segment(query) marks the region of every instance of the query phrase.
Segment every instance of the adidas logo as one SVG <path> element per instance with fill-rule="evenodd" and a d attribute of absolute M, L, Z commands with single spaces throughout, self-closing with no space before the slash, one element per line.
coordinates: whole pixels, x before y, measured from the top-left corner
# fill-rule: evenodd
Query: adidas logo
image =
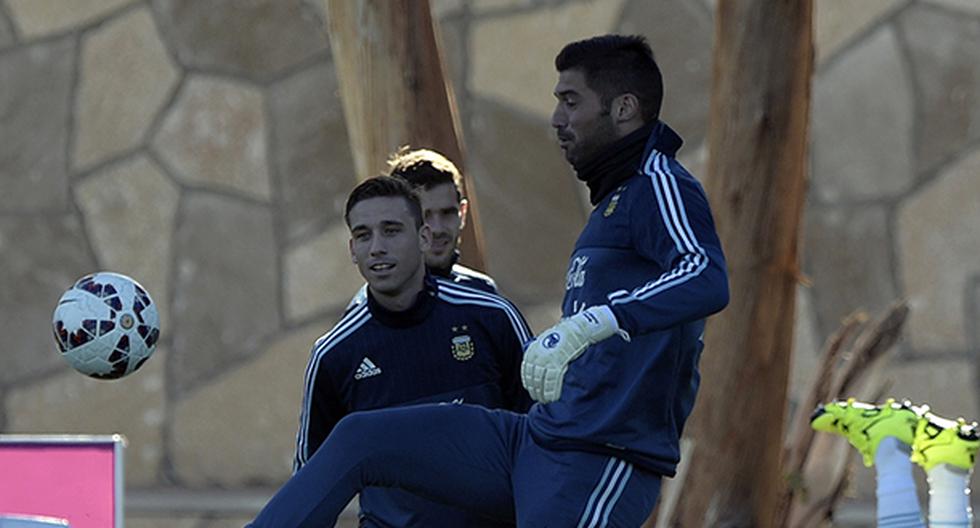
<path fill-rule="evenodd" d="M 374 364 L 368 357 L 363 358 L 363 359 L 354 375 L 354 380 L 360 380 L 378 375 L 382 373 L 381 369 Z"/>

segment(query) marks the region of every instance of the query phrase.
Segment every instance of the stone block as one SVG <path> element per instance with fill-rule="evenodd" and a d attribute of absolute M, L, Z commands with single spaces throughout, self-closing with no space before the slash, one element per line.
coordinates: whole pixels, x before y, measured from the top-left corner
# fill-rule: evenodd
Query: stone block
<path fill-rule="evenodd" d="M 192 193 L 182 203 L 182 221 L 178 223 L 174 239 L 177 269 L 174 277 L 172 305 L 172 331 L 174 347 L 172 361 L 174 394 L 196 383 L 210 378 L 236 359 L 247 356 L 261 347 L 264 340 L 280 329 L 280 308 L 279 275 L 272 215 L 267 208 L 208 193 Z"/>
<path fill-rule="evenodd" d="M 163 429 L 166 412 L 165 368 L 167 351 L 161 346 L 138 371 L 126 377 L 109 381 L 92 379 L 73 370 L 66 363 L 56 374 L 34 384 L 11 390 L 5 402 L 6 432 L 38 434 L 90 434 L 105 435 L 117 433 L 124 435 L 127 440 L 124 457 L 125 481 L 128 486 L 145 486 L 154 484 L 158 478 L 164 453 Z"/>
<path fill-rule="evenodd" d="M 162 42 L 158 38 L 152 18 L 148 10 L 140 8 L 97 28 L 83 37 L 80 80 L 76 111 L 77 132 L 72 161 L 76 167 L 86 167 L 138 145 L 143 139 L 147 129 L 177 82 L 177 73 Z"/>
<path fill-rule="evenodd" d="M 347 194 L 357 185 L 336 74 L 330 64 L 314 66 L 282 81 L 272 87 L 269 94 L 270 122 L 275 140 L 275 149 L 272 154 L 280 187 L 279 198 L 287 235 L 291 238 L 314 233 L 324 225 L 342 218 Z"/>
<path fill-rule="evenodd" d="M 908 328 L 911 344 L 924 349 L 964 349 L 967 345 L 967 329 L 978 325 L 977 320 L 967 320 L 971 281 L 980 273 L 980 262 L 977 258 L 980 236 L 977 227 L 980 223 L 980 177 L 980 148 L 941 173 L 900 206 L 897 217 L 897 242 L 902 284 L 911 306 Z"/>
<path fill-rule="evenodd" d="M 475 138 L 468 143 L 470 155 L 467 168 L 473 176 L 485 239 L 488 272 L 497 279 L 500 290 L 518 303 L 534 303 L 547 298 L 561 298 L 564 293 L 564 282 L 569 256 L 586 217 L 578 199 L 580 183 L 562 157 L 549 126 L 544 121 L 489 101 L 474 99 L 474 116 L 465 137 Z"/>
<path fill-rule="evenodd" d="M 838 329 L 842 320 L 856 310 L 863 310 L 875 317 L 899 298 L 899 292 L 893 280 L 891 242 L 889 235 L 888 214 L 884 207 L 863 206 L 854 208 L 810 208 L 805 222 L 804 265 L 805 272 L 812 282 L 813 302 L 819 330 L 817 341 L 821 342 Z"/>
<path fill-rule="evenodd" d="M 70 9 L 66 9 L 63 0 L 7 0 L 7 6 L 21 34 L 28 38 L 36 38 L 90 24 L 104 18 L 132 0 L 77 0 L 73 2 Z"/>
<path fill-rule="evenodd" d="M 173 464 L 179 480 L 193 487 L 212 485 L 227 487 L 265 485 L 278 486 L 291 475 L 304 386 L 304 375 L 314 341 L 329 329 L 329 323 L 319 322 L 299 329 L 277 339 L 260 355 L 217 374 L 211 383 L 180 400 L 174 411 L 173 438 Z"/>
<path fill-rule="evenodd" d="M 364 280 L 351 260 L 348 244 L 350 237 L 345 221 L 334 223 L 317 238 L 290 249 L 285 256 L 285 301 L 287 318 L 291 321 L 301 320 L 329 307 L 344 308 L 359 288 L 364 284 Z"/>
<path fill-rule="evenodd" d="M 462 2 L 455 0 L 448 2 L 431 2 L 433 16 L 436 21 L 440 35 L 439 43 L 445 69 L 450 81 L 458 106 L 465 110 L 469 94 L 466 82 L 470 60 L 468 53 L 467 43 L 469 36 L 469 23 L 472 18 L 462 16 L 460 10 Z M 453 7 L 449 4 L 458 4 Z"/>
<path fill-rule="evenodd" d="M 191 185 L 235 192 L 260 200 L 268 200 L 272 194 L 267 164 L 266 126 L 261 92 L 253 87 L 208 77 L 193 77 L 183 85 L 182 92 L 166 116 L 161 129 L 154 140 L 154 147 L 181 180 Z"/>
<path fill-rule="evenodd" d="M 887 198 L 899 195 L 908 189 L 914 181 L 913 132 L 915 102 L 894 30 L 881 28 L 815 77 L 811 116 L 812 138 L 812 180 L 815 199 L 826 203 Z"/>
<path fill-rule="evenodd" d="M 953 156 L 964 147 L 980 140 L 980 21 L 975 17 L 963 16 L 924 6 L 912 6 L 899 17 L 899 26 L 906 38 L 912 73 L 919 91 L 918 112 L 920 119 L 916 150 L 919 168 L 931 168 Z"/>
<path fill-rule="evenodd" d="M 978 385 L 976 363 L 973 359 L 960 357 L 946 357 L 938 355 L 925 360 L 894 362 L 885 369 L 885 378 L 893 382 L 890 395 L 898 399 L 908 399 L 917 404 L 928 404 L 931 410 L 941 416 L 953 419 L 962 417 L 970 421 L 980 420 L 980 400 L 977 393 Z"/>
<path fill-rule="evenodd" d="M 688 0 L 663 0 L 652 2 L 645 0 L 631 0 L 625 5 L 615 31 L 622 34 L 641 34 L 647 37 L 664 78 L 664 98 L 662 110 L 663 119 L 683 137 L 689 149 L 701 142 L 706 134 L 712 79 L 712 67 L 714 34 L 713 11 Z"/>
<path fill-rule="evenodd" d="M 440 18 L 458 15 L 458 12 L 463 9 L 464 0 L 432 0 L 430 3 L 433 17 Z"/>
<path fill-rule="evenodd" d="M 176 219 L 179 191 L 151 160 L 140 156 L 117 165 L 113 165 L 77 184 L 76 194 L 94 250 L 100 263 L 107 269 L 129 275 L 146 288 L 157 305 L 163 333 L 169 331 L 169 291 L 168 282 L 172 259 L 171 242 Z"/>
<path fill-rule="evenodd" d="M 927 3 L 947 8 L 955 11 L 959 11 L 966 15 L 975 15 L 980 14 L 980 4 L 974 0 L 924 0 Z"/>
<path fill-rule="evenodd" d="M 522 14 L 532 11 L 535 7 L 532 1 L 524 0 L 486 0 L 472 4 L 471 8 L 474 14 L 478 16 L 485 17 L 499 16 L 500 13 L 515 14 Z"/>
<path fill-rule="evenodd" d="M 580 2 L 546 5 L 496 16 L 483 16 L 472 23 L 469 46 L 470 54 L 470 77 L 467 83 L 474 95 L 507 103 L 541 118 L 549 116 L 554 107 L 553 89 L 558 75 L 553 66 L 555 56 L 565 44 L 575 40 L 609 32 L 615 29 L 625 0 L 611 0 L 603 2 Z"/>
<path fill-rule="evenodd" d="M 153 0 L 152 4 L 163 32 L 175 51 L 180 63 L 194 69 L 242 75 L 258 79 L 267 79 L 328 50 L 328 40 L 322 13 L 313 2 L 301 0 L 254 0 L 247 2 L 236 0 L 215 0 L 204 2 L 193 0 Z"/>
<path fill-rule="evenodd" d="M 15 31 L 11 22 L 3 13 L 0 13 L 0 49 L 3 49 L 12 45 L 15 43 L 16 39 Z"/>
<path fill-rule="evenodd" d="M 818 334 L 813 299 L 814 292 L 809 288 L 802 286 L 797 286 L 796 315 L 794 331 L 792 357 L 788 393 L 791 408 L 795 410 L 812 388 L 821 367 L 820 360 L 823 346 Z M 808 409 L 803 411 L 809 413 L 813 409 Z M 788 421 L 787 425 L 792 425 L 792 421 Z"/>
<path fill-rule="evenodd" d="M 0 92 L 0 113 L 3 117 L 0 129 L 0 172 L 3 176 L 3 191 L 0 195 L 0 212 L 43 210 L 50 212 L 62 212 L 68 209 L 68 179 L 66 157 L 74 49 L 73 39 L 66 38 L 37 44 L 0 55 L 0 76 L 3 80 L 3 88 Z"/>
<path fill-rule="evenodd" d="M 819 0 L 813 2 L 814 16 L 814 44 L 817 54 L 816 59 L 818 63 L 824 62 L 827 58 L 843 48 L 857 38 L 865 31 L 895 10 L 903 5 L 900 0 L 868 0 L 857 2 L 846 0 Z"/>
<path fill-rule="evenodd" d="M 4 336 L 3 367 L 0 371 L 0 388 L 12 383 L 22 383 L 39 374 L 64 365 L 52 334 L 52 314 L 60 296 L 81 276 L 95 271 L 95 263 L 82 226 L 75 215 L 44 215 L 19 217 L 5 216 L 0 219 L 0 289 L 3 293 L 0 297 L 0 335 Z"/>
<path fill-rule="evenodd" d="M 968 345 L 971 350 L 980 351 L 980 329 L 976 323 L 980 321 L 980 275 L 976 275 L 970 279 L 966 290 L 967 300 L 967 306 L 965 314 L 967 325 L 968 339 L 969 337 Z"/>

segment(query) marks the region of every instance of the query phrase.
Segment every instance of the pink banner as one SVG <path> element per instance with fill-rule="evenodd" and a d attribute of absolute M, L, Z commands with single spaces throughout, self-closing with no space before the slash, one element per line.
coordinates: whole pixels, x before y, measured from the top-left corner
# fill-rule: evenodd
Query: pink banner
<path fill-rule="evenodd" d="M 115 526 L 115 467 L 114 444 L 110 442 L 101 444 L 0 444 L 0 514 L 30 514 L 68 519 L 71 528 L 111 528 Z"/>

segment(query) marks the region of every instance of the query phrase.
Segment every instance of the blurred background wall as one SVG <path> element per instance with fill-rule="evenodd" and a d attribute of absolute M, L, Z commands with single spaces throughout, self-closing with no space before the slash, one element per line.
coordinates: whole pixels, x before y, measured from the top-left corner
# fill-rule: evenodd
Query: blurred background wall
<path fill-rule="evenodd" d="M 313 340 L 329 328 L 361 281 L 348 258 L 342 206 L 355 180 L 320 1 L 282 0 L 0 0 L 0 433 L 122 433 L 130 439 L 126 459 L 129 527 L 239 527 L 289 474 L 306 360 Z M 941 414 L 977 418 L 980 291 L 980 3 L 974 0 L 816 0 L 816 58 L 811 121 L 811 175 L 801 262 L 811 285 L 800 288 L 792 394 L 807 390 L 823 340 L 856 308 L 876 313 L 898 298 L 909 299 L 912 311 L 896 356 L 886 369 L 895 396 L 928 402 Z M 705 0 L 432 0 L 464 126 L 468 171 L 475 179 L 491 273 L 539 331 L 557 319 L 567 256 L 586 215 L 580 186 L 562 159 L 549 129 L 555 54 L 568 41 L 609 31 L 647 35 L 666 77 L 665 119 L 687 139 L 680 158 L 701 179 L 710 89 L 714 1 Z M 55 301 L 77 277 L 102 268 L 130 274 L 146 286 L 162 309 L 163 339 L 154 357 L 135 376 L 101 383 L 75 373 L 58 357 L 49 325 Z M 873 496 L 871 472 L 859 469 L 852 503 L 866 505 Z"/>

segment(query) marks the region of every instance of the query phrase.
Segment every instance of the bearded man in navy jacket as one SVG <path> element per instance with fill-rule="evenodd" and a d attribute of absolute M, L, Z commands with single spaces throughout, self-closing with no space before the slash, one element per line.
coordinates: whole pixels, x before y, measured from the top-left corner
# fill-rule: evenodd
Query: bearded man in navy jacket
<path fill-rule="evenodd" d="M 555 59 L 559 77 L 554 90 L 557 103 L 551 119 L 561 150 L 589 191 L 594 209 L 570 256 L 562 320 L 527 345 L 521 368 L 522 383 L 536 402 L 526 415 L 466 406 L 424 406 L 350 415 L 339 423 L 317 454 L 287 483 L 259 515 L 253 527 L 322 526 L 333 522 L 352 495 L 365 486 L 391 486 L 504 521 L 515 519 L 519 527 L 639 527 L 655 506 L 663 476 L 672 476 L 679 460 L 679 438 L 695 399 L 705 317 L 722 310 L 729 300 L 724 258 L 703 188 L 674 158 L 682 139 L 659 118 L 663 93 L 662 78 L 650 48 L 643 37 L 608 35 L 568 44 Z M 397 445 L 374 439 L 397 431 Z"/>

